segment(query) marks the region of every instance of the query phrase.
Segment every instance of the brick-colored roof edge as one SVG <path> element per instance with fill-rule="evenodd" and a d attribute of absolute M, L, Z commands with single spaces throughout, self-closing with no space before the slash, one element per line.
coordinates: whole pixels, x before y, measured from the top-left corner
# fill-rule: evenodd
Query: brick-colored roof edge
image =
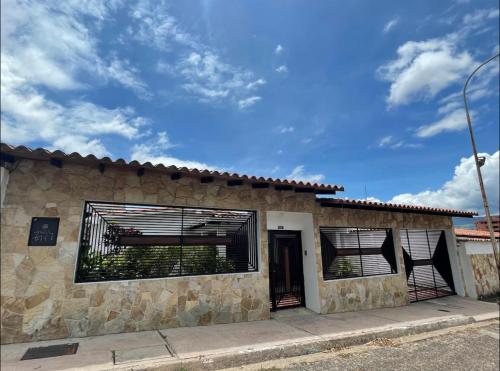
<path fill-rule="evenodd" d="M 463 238 L 461 237 L 468 239 L 470 238 L 475 239 L 490 239 L 490 236 L 489 231 L 476 230 L 472 230 L 461 228 L 454 228 L 454 231 L 457 238 Z M 498 239 L 500 238 L 500 233 L 498 232 L 494 232 L 495 238 Z"/>
<path fill-rule="evenodd" d="M 128 162 L 121 158 L 114 160 L 108 157 L 99 158 L 91 154 L 84 156 L 76 152 L 67 154 L 59 150 L 51 151 L 44 148 L 40 148 L 32 149 L 23 145 L 17 146 L 13 146 L 5 143 L 1 143 L 0 148 L 2 155 L 5 154 L 19 158 L 48 161 L 53 158 L 74 163 L 87 164 L 99 164 L 136 169 L 142 168 L 147 169 L 152 169 L 158 171 L 164 171 L 168 173 L 179 173 L 192 176 L 198 176 L 202 177 L 209 176 L 220 179 L 231 180 L 238 180 L 256 183 L 268 183 L 276 186 L 290 186 L 298 188 L 308 188 L 320 192 L 331 192 L 344 191 L 343 185 L 325 184 L 321 184 L 285 179 L 260 177 L 243 174 L 224 172 L 220 172 L 216 170 L 210 170 L 182 167 L 178 167 L 173 165 L 167 166 L 160 164 L 154 165 L 150 162 L 141 163 L 135 160 Z"/>
<path fill-rule="evenodd" d="M 320 202 L 322 206 L 328 207 L 349 208 L 357 209 L 380 210 L 402 212 L 406 212 L 449 216 L 472 217 L 478 213 L 467 211 L 443 208 L 438 208 L 422 206 L 386 203 L 372 201 L 334 198 L 318 198 L 317 202 Z"/>

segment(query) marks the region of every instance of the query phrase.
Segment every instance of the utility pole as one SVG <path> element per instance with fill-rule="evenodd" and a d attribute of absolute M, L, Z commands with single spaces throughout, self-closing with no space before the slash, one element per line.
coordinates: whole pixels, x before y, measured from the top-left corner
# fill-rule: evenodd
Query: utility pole
<path fill-rule="evenodd" d="M 479 159 L 473 132 L 471 119 L 469 113 L 466 92 L 467 87 L 470 81 L 476 72 L 485 65 L 500 56 L 500 52 L 482 63 L 470 74 L 465 83 L 463 90 L 463 95 L 466 115 L 471 141 L 478 177 L 485 213 L 487 223 L 494 255 L 499 276 L 500 276 L 500 261 L 498 257 L 497 249 L 496 245 L 497 245 L 492 224 L 491 216 L 486 193 L 480 168 L 484 163 L 484 158 Z"/>

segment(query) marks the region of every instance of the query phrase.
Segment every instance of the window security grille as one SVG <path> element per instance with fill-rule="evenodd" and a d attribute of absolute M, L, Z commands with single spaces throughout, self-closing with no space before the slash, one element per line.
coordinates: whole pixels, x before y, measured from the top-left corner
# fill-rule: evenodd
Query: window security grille
<path fill-rule="evenodd" d="M 198 208 L 101 202 L 86 202 L 83 217 L 75 282 L 89 282 L 115 280 L 153 278 L 258 271 L 256 212 L 250 211 Z"/>
<path fill-rule="evenodd" d="M 393 238 L 391 229 L 357 228 L 320 227 L 321 249 L 322 254 L 323 276 L 324 280 L 328 280 L 379 275 L 397 273 L 397 267 L 394 249 Z"/>

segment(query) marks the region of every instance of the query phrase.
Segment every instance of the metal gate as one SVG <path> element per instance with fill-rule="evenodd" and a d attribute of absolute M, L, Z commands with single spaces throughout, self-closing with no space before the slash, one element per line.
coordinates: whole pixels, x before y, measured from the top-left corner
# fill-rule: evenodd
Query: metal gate
<path fill-rule="evenodd" d="M 405 229 L 401 231 L 401 237 L 410 301 L 415 302 L 440 297 L 447 296 L 455 294 L 455 290 L 449 257 L 447 248 L 445 232 L 441 230 L 409 230 Z"/>
<path fill-rule="evenodd" d="M 270 304 L 273 311 L 284 308 L 300 306 L 305 306 L 305 299 L 303 269 L 302 259 L 301 236 L 300 232 L 290 231 L 269 231 L 269 261 L 270 283 Z"/>

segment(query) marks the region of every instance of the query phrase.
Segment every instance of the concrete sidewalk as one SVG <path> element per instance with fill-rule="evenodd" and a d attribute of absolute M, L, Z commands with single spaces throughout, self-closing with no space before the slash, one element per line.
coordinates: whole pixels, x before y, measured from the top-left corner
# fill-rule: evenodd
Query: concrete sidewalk
<path fill-rule="evenodd" d="M 413 304 L 403 307 L 326 315 L 317 315 L 303 308 L 278 312 L 272 320 L 199 327 L 182 328 L 92 337 L 7 345 L 1 348 L 1 370 L 126 370 L 190 370 L 223 368 L 283 357 L 287 357 L 318 352 L 334 347 L 362 344 L 377 338 L 388 338 L 402 336 L 480 321 L 499 318 L 499 308 L 497 304 L 481 302 L 456 296 L 452 296 Z M 20 361 L 28 347 L 37 347 L 78 342 L 80 347 L 75 355 Z"/>

